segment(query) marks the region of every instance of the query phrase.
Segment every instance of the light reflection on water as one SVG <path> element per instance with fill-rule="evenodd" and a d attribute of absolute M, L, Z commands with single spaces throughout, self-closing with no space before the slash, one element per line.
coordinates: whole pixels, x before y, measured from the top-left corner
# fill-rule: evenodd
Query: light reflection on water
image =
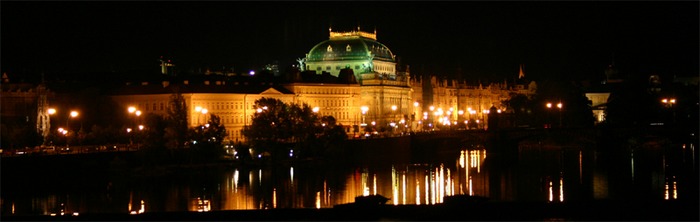
<path fill-rule="evenodd" d="M 626 158 L 612 161 L 601 153 L 574 147 L 524 147 L 514 159 L 498 160 L 483 147 L 462 149 L 452 158 L 453 162 L 434 164 L 400 164 L 371 166 L 348 169 L 330 169 L 300 166 L 281 168 L 235 168 L 202 174 L 187 175 L 174 178 L 157 179 L 130 177 L 110 178 L 106 181 L 89 181 L 95 186 L 84 186 L 79 189 L 70 189 L 70 185 L 61 189 L 48 189 L 42 192 L 28 192 L 10 196 L 3 195 L 3 213 L 19 214 L 86 213 L 135 213 L 169 211 L 206 211 L 284 208 L 329 208 L 340 204 L 353 203 L 356 196 L 381 195 L 389 198 L 388 205 L 431 205 L 445 202 L 443 197 L 455 195 L 484 196 L 496 201 L 539 201 L 560 202 L 593 199 L 625 199 L 635 192 L 652 199 L 675 200 L 682 196 L 683 184 L 677 169 L 690 166 L 677 163 L 678 159 L 671 159 L 661 150 L 630 150 Z M 694 162 L 694 157 L 682 157 L 681 162 Z M 695 153 L 692 144 L 688 148 L 689 153 Z M 683 153 L 687 152 L 684 144 Z"/>

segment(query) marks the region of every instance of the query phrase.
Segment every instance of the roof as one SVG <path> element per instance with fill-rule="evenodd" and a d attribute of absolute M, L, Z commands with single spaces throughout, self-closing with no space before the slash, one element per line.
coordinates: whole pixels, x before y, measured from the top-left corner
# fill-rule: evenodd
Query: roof
<path fill-rule="evenodd" d="M 358 36 L 347 36 L 333 37 L 314 46 L 307 55 L 306 60 L 308 62 L 330 61 L 341 60 L 366 60 L 371 58 L 386 61 L 395 62 L 394 55 L 389 48 L 373 39 L 372 39 L 357 35 Z"/>
<path fill-rule="evenodd" d="M 146 82 L 146 86 L 142 83 L 126 85 L 116 88 L 109 94 L 114 95 L 130 95 L 153 94 L 168 94 L 172 93 L 176 90 L 183 94 L 192 93 L 203 93 L 254 94 L 276 93 L 287 94 L 293 94 L 292 92 L 285 88 L 271 82 L 222 82 L 218 84 L 210 82 L 209 85 L 202 83 L 173 83 L 165 81 L 166 82 L 156 83 Z"/>

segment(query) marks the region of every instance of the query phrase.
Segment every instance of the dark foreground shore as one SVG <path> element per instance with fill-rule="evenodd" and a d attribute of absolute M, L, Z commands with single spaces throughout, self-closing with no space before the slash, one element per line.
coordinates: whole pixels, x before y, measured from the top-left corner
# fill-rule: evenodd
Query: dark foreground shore
<path fill-rule="evenodd" d="M 208 212 L 148 212 L 136 215 L 122 214 L 90 214 L 86 213 L 75 216 L 24 216 L 2 215 L 2 221 L 276 221 L 280 220 L 289 221 L 324 221 L 335 220 L 388 221 L 442 221 L 446 220 L 469 221 L 521 221 L 525 220 L 546 221 L 554 220 L 575 221 L 699 221 L 698 202 L 665 201 L 661 202 L 629 202 L 595 201 L 597 202 L 559 204 L 545 203 L 486 202 L 449 205 L 442 204 L 429 206 L 423 205 L 377 205 L 373 206 L 352 204 L 338 205 L 333 208 L 317 209 L 286 209 L 218 211 Z"/>

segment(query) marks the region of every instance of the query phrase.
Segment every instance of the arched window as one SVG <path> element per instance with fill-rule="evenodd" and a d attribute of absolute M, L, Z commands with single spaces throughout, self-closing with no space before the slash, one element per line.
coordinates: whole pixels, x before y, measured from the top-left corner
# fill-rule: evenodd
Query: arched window
<path fill-rule="evenodd" d="M 349 52 L 351 51 L 351 48 L 349 44 L 346 46 L 346 51 Z"/>
<path fill-rule="evenodd" d="M 331 46 L 329 45 L 328 44 L 327 51 L 328 52 L 332 52 L 333 50 Z"/>

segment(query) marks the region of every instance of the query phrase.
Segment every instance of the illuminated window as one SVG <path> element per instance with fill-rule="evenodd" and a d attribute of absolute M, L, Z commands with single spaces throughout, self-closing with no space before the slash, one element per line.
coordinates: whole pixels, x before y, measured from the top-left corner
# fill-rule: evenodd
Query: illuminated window
<path fill-rule="evenodd" d="M 327 51 L 328 52 L 332 52 L 333 51 L 331 46 L 329 45 L 328 44 Z"/>
<path fill-rule="evenodd" d="M 351 48 L 349 44 L 346 46 L 346 51 L 349 52 L 351 51 Z"/>

